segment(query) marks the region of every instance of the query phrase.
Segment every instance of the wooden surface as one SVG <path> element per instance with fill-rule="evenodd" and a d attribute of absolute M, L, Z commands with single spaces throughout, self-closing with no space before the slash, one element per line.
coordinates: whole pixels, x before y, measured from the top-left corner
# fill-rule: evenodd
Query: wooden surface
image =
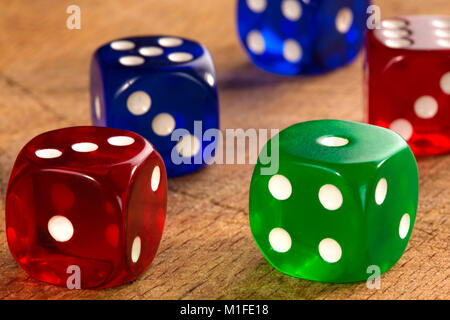
<path fill-rule="evenodd" d="M 99 45 L 115 38 L 143 34 L 166 34 L 183 36 L 198 40 L 209 48 L 216 62 L 220 95 L 222 128 L 284 128 L 294 123 L 311 119 L 332 118 L 362 121 L 364 112 L 362 105 L 362 58 L 350 66 L 325 76 L 305 79 L 276 77 L 262 72 L 250 65 L 237 40 L 234 22 L 235 0 L 171 0 L 57 1 L 1 0 L 0 25 L 0 299 L 184 299 L 260 299 L 450 299 L 449 229 L 450 197 L 450 156 L 420 159 L 420 201 L 416 225 L 406 252 L 398 264 L 381 277 L 381 290 L 369 290 L 364 283 L 341 285 L 317 283 L 289 277 L 274 270 L 261 255 L 251 236 L 248 221 L 248 191 L 252 170 L 252 165 L 217 165 L 186 177 L 170 180 L 167 222 L 159 252 L 149 270 L 136 282 L 116 288 L 98 291 L 72 291 L 40 283 L 28 277 L 19 267 L 10 254 L 6 242 L 4 218 L 4 197 L 11 167 L 20 148 L 30 139 L 41 132 L 65 126 L 89 124 L 88 75 L 90 56 Z M 381 0 L 382 16 L 424 13 L 450 14 L 450 2 L 446 0 Z M 81 7 L 82 30 L 68 30 L 65 25 L 67 5 L 74 3 Z"/>

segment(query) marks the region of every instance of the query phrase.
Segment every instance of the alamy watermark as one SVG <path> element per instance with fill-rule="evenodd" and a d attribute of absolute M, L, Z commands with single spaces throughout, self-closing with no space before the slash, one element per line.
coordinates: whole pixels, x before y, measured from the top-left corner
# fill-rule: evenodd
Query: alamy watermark
<path fill-rule="evenodd" d="M 177 129 L 172 132 L 170 139 L 177 142 L 176 146 L 172 149 L 171 158 L 172 163 L 176 165 L 189 164 L 255 164 L 259 161 L 261 165 L 261 175 L 273 175 L 277 173 L 279 168 L 279 129 L 257 129 L 251 128 L 246 130 L 242 129 L 226 129 L 222 131 L 218 129 L 208 129 L 203 132 L 201 121 L 195 121 L 193 133 L 185 129 Z M 262 148 L 267 144 L 267 148 Z"/>
<path fill-rule="evenodd" d="M 371 290 L 373 289 L 377 289 L 377 290 L 381 289 L 381 268 L 377 265 L 370 265 L 367 269 L 367 274 L 370 274 L 366 282 L 366 287 Z"/>
<path fill-rule="evenodd" d="M 369 14 L 369 16 L 367 20 L 367 28 L 370 30 L 379 29 L 383 28 L 381 26 L 381 9 L 379 6 L 375 5 L 370 5 L 367 9 L 367 14 Z"/>
<path fill-rule="evenodd" d="M 71 290 L 81 290 L 81 268 L 76 265 L 70 265 L 67 269 L 66 273 L 71 275 L 67 279 L 66 284 L 67 288 Z M 377 265 L 372 265 L 367 268 L 367 274 L 370 274 L 366 282 L 366 287 L 370 290 L 376 289 L 377 290 L 381 289 L 381 268 Z"/>
<path fill-rule="evenodd" d="M 66 10 L 66 13 L 70 15 L 69 16 L 66 20 L 66 25 L 67 29 L 71 30 L 76 29 L 81 29 L 81 10 L 79 6 L 77 5 L 69 5 Z"/>
<path fill-rule="evenodd" d="M 70 4 L 66 9 L 66 13 L 69 15 L 66 20 L 66 25 L 67 29 L 72 30 L 77 30 L 81 29 L 81 8 L 75 4 Z M 366 12 L 369 16 L 367 20 L 367 28 L 370 30 L 377 29 L 381 29 L 381 8 L 376 5 L 369 5 Z"/>
<path fill-rule="evenodd" d="M 71 290 L 77 289 L 77 290 L 81 289 L 81 269 L 79 266 L 75 265 L 71 265 L 67 268 L 66 273 L 71 275 L 67 278 L 66 284 L 67 288 Z"/>

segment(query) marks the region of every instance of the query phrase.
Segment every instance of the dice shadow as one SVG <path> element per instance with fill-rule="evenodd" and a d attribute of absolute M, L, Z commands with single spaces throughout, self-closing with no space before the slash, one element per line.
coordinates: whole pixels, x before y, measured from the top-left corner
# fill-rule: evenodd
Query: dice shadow
<path fill-rule="evenodd" d="M 231 285 L 230 291 L 223 297 L 227 299 L 275 300 L 282 299 L 306 300 L 325 299 L 329 298 L 332 293 L 339 293 L 339 291 L 344 291 L 349 294 L 361 286 L 365 287 L 365 283 L 361 282 L 353 283 L 328 283 L 312 281 L 289 276 L 280 272 L 274 268 L 262 257 L 252 269 L 246 273 L 248 276 Z"/>
<path fill-rule="evenodd" d="M 263 87 L 271 87 L 285 83 L 292 82 L 302 83 L 305 81 L 309 81 L 317 77 L 312 75 L 310 76 L 301 75 L 295 76 L 282 76 L 266 72 L 258 68 L 248 61 L 247 61 L 226 69 L 228 70 L 218 75 L 218 82 L 221 90 L 243 90 Z"/>
<path fill-rule="evenodd" d="M 420 164 L 424 164 L 430 161 L 432 161 L 441 160 L 447 157 L 450 157 L 450 153 L 446 153 L 448 154 L 429 155 L 414 156 L 416 157 L 417 164 L 418 162 L 419 166 Z"/>

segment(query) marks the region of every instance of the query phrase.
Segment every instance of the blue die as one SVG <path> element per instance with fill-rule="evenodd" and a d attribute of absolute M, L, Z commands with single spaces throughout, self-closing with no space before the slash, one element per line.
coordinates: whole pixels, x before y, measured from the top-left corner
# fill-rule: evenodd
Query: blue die
<path fill-rule="evenodd" d="M 105 126 L 134 131 L 148 139 L 162 156 L 169 176 L 178 176 L 195 171 L 206 165 L 212 159 L 202 156 L 205 149 L 214 150 L 216 141 L 206 144 L 202 143 L 203 132 L 210 129 L 218 129 L 219 123 L 218 98 L 215 71 L 212 58 L 206 48 L 195 42 L 180 38 L 161 36 L 137 37 L 113 41 L 99 48 L 94 55 L 91 65 L 91 115 L 93 124 L 97 126 Z"/>
<path fill-rule="evenodd" d="M 282 75 L 313 74 L 323 73 L 335 69 L 348 63 L 355 58 L 363 45 L 366 28 L 367 12 L 371 0 L 238 0 L 238 30 L 241 41 L 254 64 L 266 71 Z"/>

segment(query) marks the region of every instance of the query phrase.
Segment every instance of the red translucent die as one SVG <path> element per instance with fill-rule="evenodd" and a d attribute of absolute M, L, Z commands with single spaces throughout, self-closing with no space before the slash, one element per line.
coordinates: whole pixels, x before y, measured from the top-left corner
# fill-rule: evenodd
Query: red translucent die
<path fill-rule="evenodd" d="M 410 145 L 414 153 L 419 156 L 441 154 L 450 152 L 450 17 L 430 16 L 408 16 L 408 17 L 389 19 L 382 21 L 380 29 L 369 31 L 367 39 L 366 84 L 366 93 L 368 108 L 368 123 L 392 129 L 401 135 Z"/>
<path fill-rule="evenodd" d="M 48 132 L 35 137 L 20 152 L 13 168 L 8 186 L 6 204 L 6 226 L 8 243 L 11 253 L 23 269 L 33 277 L 42 281 L 65 287 L 69 281 L 76 284 L 75 271 L 78 266 L 81 288 L 104 288 L 123 284 L 134 280 L 149 267 L 157 251 L 161 238 L 165 219 L 167 198 L 167 181 L 165 168 L 161 157 L 145 139 L 132 132 L 110 128 L 88 127 L 72 127 Z"/>

